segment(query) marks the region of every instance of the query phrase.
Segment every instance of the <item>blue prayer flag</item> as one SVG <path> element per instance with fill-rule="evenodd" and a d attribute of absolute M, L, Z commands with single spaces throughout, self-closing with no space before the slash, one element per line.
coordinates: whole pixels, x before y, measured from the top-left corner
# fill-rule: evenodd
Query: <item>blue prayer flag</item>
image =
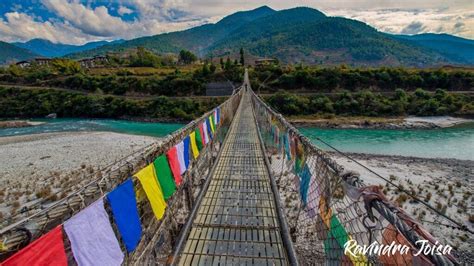
<path fill-rule="evenodd" d="M 132 252 L 138 244 L 141 238 L 142 230 L 137 208 L 137 204 L 132 180 L 128 178 L 125 182 L 117 187 L 106 196 L 111 207 L 115 222 L 124 242 L 128 252 Z"/>
<path fill-rule="evenodd" d="M 186 167 L 187 170 L 189 166 L 190 147 L 190 137 L 188 136 L 183 140 L 184 144 L 184 159 Z"/>
<path fill-rule="evenodd" d="M 300 173 L 299 175 L 301 179 L 300 184 L 300 195 L 303 202 L 303 203 L 305 207 L 307 203 L 308 191 L 311 178 L 311 173 L 307 164 L 305 164 L 303 169 Z"/>

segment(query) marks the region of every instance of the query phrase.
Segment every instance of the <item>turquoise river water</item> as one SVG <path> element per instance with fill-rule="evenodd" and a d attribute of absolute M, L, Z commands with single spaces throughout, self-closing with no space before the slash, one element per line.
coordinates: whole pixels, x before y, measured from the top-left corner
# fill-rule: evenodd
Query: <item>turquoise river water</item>
<path fill-rule="evenodd" d="M 324 149 L 330 149 L 322 143 L 316 140 L 316 136 L 320 138 L 341 150 L 347 152 L 354 152 L 380 154 L 410 156 L 430 158 L 452 158 L 474 160 L 474 123 L 448 128 L 424 130 L 383 130 L 361 129 L 335 129 L 301 128 L 302 133 L 312 140 L 315 144 Z M 41 119 L 33 121 L 41 121 L 46 123 L 35 127 L 0 129 L 0 137 L 5 136 L 71 131 L 105 131 L 162 137 L 180 128 L 183 124 L 163 123 L 151 123 L 104 119 Z"/>

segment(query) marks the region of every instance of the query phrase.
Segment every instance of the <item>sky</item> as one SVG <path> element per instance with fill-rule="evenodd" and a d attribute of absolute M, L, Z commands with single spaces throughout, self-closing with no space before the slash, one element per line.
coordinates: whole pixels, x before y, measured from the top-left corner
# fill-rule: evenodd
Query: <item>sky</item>
<path fill-rule="evenodd" d="M 440 33 L 447 33 L 474 40 L 474 0 L 292 0 L 283 1 L 279 0 L 267 1 L 254 0 L 250 1 L 238 0 L 116 0 L 112 1 L 70 0 L 0 0 L 0 40 L 8 42 L 25 41 L 35 38 L 47 39 L 55 43 L 82 44 L 90 41 L 124 39 L 129 39 L 185 29 L 207 23 L 214 23 L 225 16 L 238 11 L 253 9 L 265 5 L 277 10 L 286 9 L 299 6 L 306 6 L 318 9 L 329 16 L 340 16 L 360 20 L 383 32 L 398 34 L 416 34 L 429 32 Z"/>

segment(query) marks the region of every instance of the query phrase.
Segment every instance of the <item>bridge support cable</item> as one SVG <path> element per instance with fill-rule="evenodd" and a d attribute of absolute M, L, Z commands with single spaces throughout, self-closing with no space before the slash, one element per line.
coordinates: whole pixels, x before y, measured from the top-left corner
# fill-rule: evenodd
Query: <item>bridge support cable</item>
<path fill-rule="evenodd" d="M 177 242 L 173 249 L 173 253 L 170 258 L 167 264 L 172 265 L 176 265 L 180 256 L 182 250 L 192 227 L 193 222 L 196 216 L 205 194 L 208 190 L 213 174 L 215 173 L 217 164 L 214 164 L 207 177 L 204 185 L 200 193 L 197 198 L 190 214 L 186 223 L 180 233 L 178 237 Z M 220 158 L 222 153 L 222 148 L 217 156 L 216 162 L 218 162 Z M 235 119 L 231 122 L 230 131 L 235 125 Z M 224 144 L 226 143 L 229 135 L 230 134 L 226 134 L 223 143 Z M 241 100 L 237 112 L 241 108 L 242 102 Z"/>
<path fill-rule="evenodd" d="M 289 240 L 289 234 L 287 229 L 285 234 L 281 218 L 278 214 L 278 199 L 273 192 L 270 177 L 259 137 L 249 90 L 244 85 L 240 105 L 222 148 L 220 155 L 210 176 L 206 191 L 194 213 L 191 223 L 182 236 L 187 241 L 179 241 L 170 264 L 187 265 L 235 264 L 258 265 L 298 265 L 295 255 L 287 248 L 292 246 Z"/>
<path fill-rule="evenodd" d="M 265 165 L 269 174 L 273 193 L 275 200 L 276 204 L 276 208 L 281 226 L 282 236 L 285 247 L 288 253 L 288 258 L 291 265 L 299 265 L 298 259 L 294 248 L 293 243 L 288 225 L 284 211 L 281 205 L 281 200 L 277 186 L 274 177 L 270 168 L 270 164 L 267 157 L 264 155 Z M 254 121 L 257 125 L 257 129 L 261 148 L 265 154 L 267 154 L 264 144 L 262 139 L 257 120 Z"/>
<path fill-rule="evenodd" d="M 423 229 L 420 224 L 413 219 L 401 209 L 386 199 L 376 186 L 367 186 L 358 178 L 347 173 L 324 152 L 315 146 L 294 127 L 259 98 L 253 91 L 252 96 L 257 121 L 270 164 L 270 170 L 273 176 L 281 176 L 277 182 L 297 254 L 301 264 L 315 264 L 351 262 L 353 264 L 389 264 L 402 265 L 425 262 L 440 265 L 452 265 L 458 263 L 452 255 L 432 254 L 413 256 L 421 247 L 417 240 L 427 240 L 429 246 L 433 247 L 437 245 L 436 239 Z M 345 254 L 343 245 L 350 240 L 359 245 L 369 245 L 374 242 L 380 245 L 388 245 L 393 241 L 408 244 L 413 247 L 414 252 L 404 255 L 390 257 L 379 255 Z"/>
<path fill-rule="evenodd" d="M 158 156 L 164 154 L 172 147 L 180 142 L 198 127 L 204 121 L 214 114 L 211 110 L 165 138 L 142 149 L 91 175 L 88 183 L 78 189 L 72 190 L 67 196 L 28 215 L 15 222 L 0 229 L 0 261 L 5 259 L 32 241 L 45 234 L 52 228 L 63 223 L 73 215 L 81 211 L 91 203 L 102 198 L 117 186 L 147 165 L 154 161 Z M 124 264 L 139 264 L 149 262 L 157 263 L 166 261 L 171 250 L 170 243 L 174 243 L 176 232 L 185 221 L 189 214 L 190 208 L 195 203 L 195 199 L 202 187 L 202 181 L 214 164 L 216 156 L 227 132 L 241 98 L 241 93 L 236 93 L 218 107 L 223 117 L 210 143 L 202 149 L 198 158 L 191 161 L 186 173 L 183 177 L 183 183 L 170 198 L 168 202 L 168 208 L 163 219 L 158 221 L 155 217 L 147 200 L 136 200 L 143 231 L 142 238 L 135 251 L 126 255 Z M 133 178 L 135 191 L 141 190 L 141 185 L 137 180 Z M 72 256 L 68 242 L 66 242 L 66 250 L 68 250 L 68 256 Z"/>

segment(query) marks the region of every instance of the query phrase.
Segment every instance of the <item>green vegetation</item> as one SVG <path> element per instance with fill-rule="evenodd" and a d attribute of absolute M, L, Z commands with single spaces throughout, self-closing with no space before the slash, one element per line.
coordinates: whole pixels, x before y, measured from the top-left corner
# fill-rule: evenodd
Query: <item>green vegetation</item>
<path fill-rule="evenodd" d="M 43 117 L 51 113 L 56 113 L 61 117 L 82 117 L 105 118 L 155 118 L 161 120 L 191 120 L 212 109 L 225 100 L 225 98 L 207 98 L 198 100 L 187 98 L 170 98 L 163 96 L 152 98 L 145 100 L 134 100 L 121 97 L 107 96 L 97 96 L 85 95 L 80 93 L 45 89 L 36 89 L 0 88 L 0 117 L 8 118 L 19 117 Z"/>
<path fill-rule="evenodd" d="M 305 115 L 332 115 L 355 116 L 391 116 L 414 115 L 422 116 L 437 115 L 474 115 L 474 96 L 454 93 L 449 93 L 445 90 L 439 89 L 434 93 L 430 93 L 422 89 L 418 89 L 413 92 L 407 92 L 398 88 L 392 96 L 386 96 L 379 93 L 375 93 L 368 90 L 364 90 L 353 93 L 346 91 L 339 94 L 325 95 L 320 94 L 308 96 L 300 96 L 286 92 L 279 92 L 265 99 L 271 106 L 283 114 L 288 116 Z"/>
<path fill-rule="evenodd" d="M 166 56 L 159 56 L 139 47 L 138 49 L 127 58 L 109 57 L 110 68 L 98 68 L 84 69 L 75 61 L 67 59 L 55 59 L 48 65 L 33 65 L 27 68 L 23 68 L 13 65 L 5 69 L 0 69 L 0 83 L 6 84 L 61 88 L 96 94 L 136 96 L 160 95 L 165 96 L 194 96 L 205 95 L 205 85 L 212 81 L 229 81 L 240 82 L 243 74 L 243 68 L 229 61 L 225 65 L 225 69 L 218 70 L 216 65 L 206 62 L 193 65 L 176 65 L 177 60 L 173 63 L 172 59 L 165 61 Z M 195 55 L 184 51 L 185 57 L 184 61 L 195 60 Z"/>
<path fill-rule="evenodd" d="M 433 91 L 439 88 L 450 91 L 466 91 L 473 90 L 474 86 L 474 71 L 471 69 L 451 69 L 447 68 L 431 69 L 381 68 L 349 68 L 343 65 L 338 67 L 326 68 L 297 65 L 285 67 L 279 66 L 272 66 L 257 69 L 249 74 L 251 75 L 253 88 L 265 81 L 266 86 L 262 88 L 262 91 L 269 92 L 275 92 L 281 89 L 288 90 L 295 90 L 307 92 L 335 92 L 343 90 L 354 91 L 369 89 L 373 91 L 393 92 L 396 88 L 401 88 L 408 91 L 420 88 L 427 90 Z"/>
<path fill-rule="evenodd" d="M 179 54 L 179 61 L 185 64 L 190 64 L 196 61 L 197 59 L 197 58 L 192 52 L 185 50 L 181 50 Z"/>
<path fill-rule="evenodd" d="M 37 55 L 30 51 L 5 42 L 0 41 L 0 65 L 10 62 L 15 61 L 27 60 L 35 57 L 39 55 Z"/>

